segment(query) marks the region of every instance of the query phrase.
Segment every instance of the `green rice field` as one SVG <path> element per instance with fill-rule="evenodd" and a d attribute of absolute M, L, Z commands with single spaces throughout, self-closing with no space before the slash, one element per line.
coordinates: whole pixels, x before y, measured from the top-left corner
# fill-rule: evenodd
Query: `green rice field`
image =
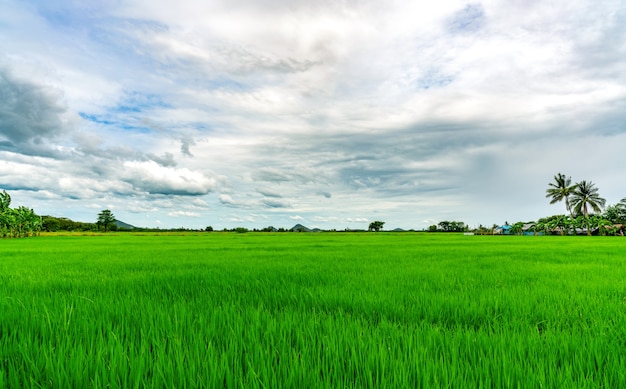
<path fill-rule="evenodd" d="M 410 233 L 258 233 L 139 234 L 122 233 L 90 236 L 44 236 L 36 238 L 0 240 L 0 388 L 154 388 L 626 388 L 626 239 L 618 237 L 508 237 Z"/>

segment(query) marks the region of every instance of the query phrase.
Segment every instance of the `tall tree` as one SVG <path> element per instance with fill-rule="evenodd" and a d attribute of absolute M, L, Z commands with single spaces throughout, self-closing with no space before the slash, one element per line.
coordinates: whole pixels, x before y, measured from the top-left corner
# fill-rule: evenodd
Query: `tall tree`
<path fill-rule="evenodd" d="M 576 184 L 576 187 L 572 193 L 572 207 L 576 213 L 583 216 L 586 222 L 587 234 L 591 235 L 589 219 L 589 207 L 595 212 L 600 212 L 606 203 L 605 199 L 599 196 L 597 187 L 590 181 L 584 180 Z"/>
<path fill-rule="evenodd" d="M 546 189 L 546 197 L 551 199 L 550 204 L 555 204 L 556 202 L 565 201 L 566 208 L 572 217 L 573 215 L 569 198 L 573 193 L 577 186 L 571 184 L 571 177 L 565 175 L 561 173 L 556 174 L 554 177 L 554 182 L 549 184 L 550 188 Z"/>
<path fill-rule="evenodd" d="M 98 227 L 103 229 L 105 231 L 103 232 L 108 232 L 115 224 L 117 220 L 111 211 L 107 209 L 105 209 L 98 214 L 98 218 L 97 223 Z"/>

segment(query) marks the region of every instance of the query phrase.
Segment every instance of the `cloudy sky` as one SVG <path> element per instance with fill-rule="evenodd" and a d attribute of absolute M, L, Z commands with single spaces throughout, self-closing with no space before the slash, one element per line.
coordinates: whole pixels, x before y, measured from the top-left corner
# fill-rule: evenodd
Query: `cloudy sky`
<path fill-rule="evenodd" d="M 557 172 L 592 181 L 610 205 L 626 197 L 626 10 L 622 0 L 413 1 L 409 0 L 176 0 L 0 0 L 0 188 L 11 193 L 14 206 L 25 205 L 42 214 L 94 222 L 100 209 L 111 209 L 118 219 L 140 227 L 290 227 L 297 223 L 320 228 L 365 228 L 373 219 L 386 221 L 385 228 L 423 228 L 442 220 L 461 220 L 473 226 L 532 220 L 566 211 L 563 205 L 549 205 L 544 192 Z"/>

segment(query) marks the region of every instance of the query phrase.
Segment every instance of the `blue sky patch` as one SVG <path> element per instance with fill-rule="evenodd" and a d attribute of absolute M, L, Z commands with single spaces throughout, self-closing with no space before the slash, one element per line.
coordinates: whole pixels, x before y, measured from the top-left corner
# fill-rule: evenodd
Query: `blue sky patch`
<path fill-rule="evenodd" d="M 482 28 L 486 23 L 486 16 L 482 4 L 479 3 L 475 4 L 469 4 L 463 9 L 455 13 L 448 23 L 448 28 L 453 32 L 461 33 L 466 32 L 475 32 Z"/>

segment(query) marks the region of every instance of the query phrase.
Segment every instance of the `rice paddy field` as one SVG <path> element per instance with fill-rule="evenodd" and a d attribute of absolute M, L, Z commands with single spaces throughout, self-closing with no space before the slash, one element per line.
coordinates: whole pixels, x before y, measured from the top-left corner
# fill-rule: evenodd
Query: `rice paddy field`
<path fill-rule="evenodd" d="M 506 237 L 408 233 L 258 233 L 138 234 L 122 233 L 91 236 L 47 236 L 25 239 L 0 240 L 0 388 L 40 387 L 45 388 L 87 387 L 248 388 L 611 388 L 626 387 L 626 239 L 615 237 Z"/>

